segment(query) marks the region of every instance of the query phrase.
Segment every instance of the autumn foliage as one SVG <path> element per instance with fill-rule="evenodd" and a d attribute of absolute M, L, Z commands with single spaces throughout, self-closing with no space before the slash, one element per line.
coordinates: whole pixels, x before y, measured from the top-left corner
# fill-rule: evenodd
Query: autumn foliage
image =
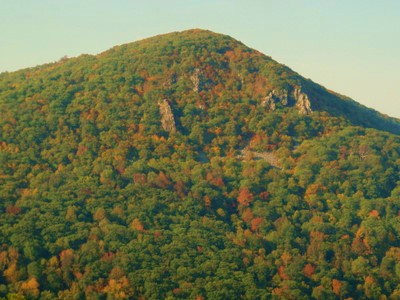
<path fill-rule="evenodd" d="M 191 30 L 169 34 L 115 47 L 98 55 L 85 55 L 15 72 L 0 73 L 0 299 L 374 299 L 400 299 L 400 202 L 400 126 L 398 121 L 368 109 L 349 99 L 328 90 L 259 52 L 227 36 L 202 30 Z M 295 92 L 300 90 L 309 98 L 312 113 L 300 115 Z M 169 126 L 163 126 L 160 100 L 168 104 Z M 288 95 L 286 100 L 272 95 Z"/>

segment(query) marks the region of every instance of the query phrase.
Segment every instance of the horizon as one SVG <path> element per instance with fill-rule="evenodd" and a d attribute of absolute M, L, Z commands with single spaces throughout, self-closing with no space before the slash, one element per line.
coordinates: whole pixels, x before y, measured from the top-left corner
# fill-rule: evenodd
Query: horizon
<path fill-rule="evenodd" d="M 94 55 L 107 50 L 114 46 L 128 43 L 161 34 L 198 28 L 227 35 L 289 67 L 302 76 L 322 85 L 328 89 L 347 96 L 364 105 L 392 117 L 400 118 L 400 94 L 398 90 L 397 70 L 400 66 L 400 42 L 392 37 L 400 34 L 400 4 L 393 1 L 383 1 L 378 4 L 371 1 L 355 1 L 351 4 L 331 3 L 311 3 L 303 0 L 280 3 L 276 1 L 261 2 L 255 1 L 254 8 L 241 1 L 206 1 L 202 3 L 195 1 L 172 1 L 166 4 L 161 1 L 149 1 L 145 4 L 121 1 L 111 4 L 104 1 L 95 2 L 91 0 L 79 5 L 77 0 L 53 2 L 44 0 L 34 4 L 24 1 L 5 3 L 4 8 L 0 14 L 2 27 L 10 29 L 4 31 L 0 53 L 0 72 L 10 72 L 56 61 L 65 56 L 74 57 L 84 54 Z"/>

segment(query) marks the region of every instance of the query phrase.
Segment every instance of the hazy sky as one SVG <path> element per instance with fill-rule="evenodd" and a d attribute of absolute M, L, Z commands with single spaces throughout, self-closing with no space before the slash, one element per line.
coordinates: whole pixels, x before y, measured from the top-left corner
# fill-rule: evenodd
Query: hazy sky
<path fill-rule="evenodd" d="M 304 76 L 332 90 L 351 97 L 361 103 L 393 116 L 400 117 L 400 0 L 244 0 L 240 1 L 216 0 L 148 0 L 142 1 L 112 0 L 0 0 L 0 72 L 13 70 L 57 60 L 65 55 L 74 56 L 84 53 L 95 54 L 116 45 L 162 33 L 193 28 L 201 28 L 227 34 L 287 65 Z"/>

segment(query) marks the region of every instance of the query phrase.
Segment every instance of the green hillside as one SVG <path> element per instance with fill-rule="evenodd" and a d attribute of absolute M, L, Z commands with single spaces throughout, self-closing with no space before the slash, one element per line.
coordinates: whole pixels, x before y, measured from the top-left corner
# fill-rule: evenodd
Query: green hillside
<path fill-rule="evenodd" d="M 383 115 L 302 77 L 287 67 L 227 36 L 203 30 L 190 30 L 158 36 L 113 48 L 96 56 L 85 55 L 11 73 L 0 73 L 0 298 L 11 299 L 370 299 L 400 299 L 400 121 Z"/>

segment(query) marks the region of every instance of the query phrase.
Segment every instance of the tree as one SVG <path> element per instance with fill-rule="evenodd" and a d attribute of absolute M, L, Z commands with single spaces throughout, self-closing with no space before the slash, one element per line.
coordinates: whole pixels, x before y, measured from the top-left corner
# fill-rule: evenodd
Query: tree
<path fill-rule="evenodd" d="M 253 199 L 253 195 L 248 188 L 244 187 L 239 190 L 239 194 L 237 198 L 238 203 L 239 203 L 244 206 L 249 206 Z"/>

